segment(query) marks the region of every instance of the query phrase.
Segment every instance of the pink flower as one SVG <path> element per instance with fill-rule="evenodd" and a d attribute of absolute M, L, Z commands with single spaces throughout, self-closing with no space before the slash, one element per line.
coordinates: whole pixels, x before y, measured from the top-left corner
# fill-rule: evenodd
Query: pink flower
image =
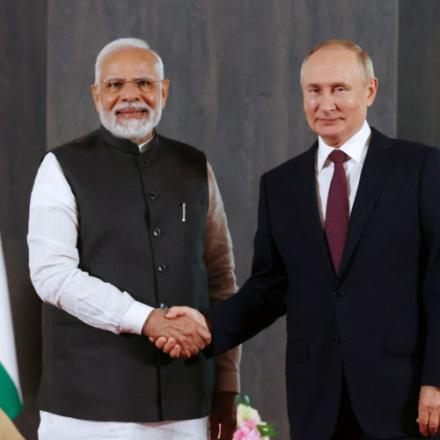
<path fill-rule="evenodd" d="M 234 432 L 233 440 L 261 440 L 260 434 L 258 430 L 256 422 L 253 420 L 245 420 L 239 428 Z"/>

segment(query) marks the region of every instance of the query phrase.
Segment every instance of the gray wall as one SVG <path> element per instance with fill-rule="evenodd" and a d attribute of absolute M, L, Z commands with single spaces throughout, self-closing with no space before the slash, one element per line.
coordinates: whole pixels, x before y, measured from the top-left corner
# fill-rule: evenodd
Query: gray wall
<path fill-rule="evenodd" d="M 29 194 L 37 167 L 45 148 L 46 102 L 46 2 L 42 0 L 34 0 L 31 14 L 28 4 L 21 2 L 1 2 L 0 27 L 0 103 L 0 207 L 0 228 L 4 249 L 9 282 L 19 363 L 19 371 L 26 409 L 17 421 L 22 431 L 32 438 L 37 420 L 35 406 L 35 398 L 39 380 L 40 368 L 40 303 L 30 284 L 27 267 L 27 254 L 26 239 Z"/>
<path fill-rule="evenodd" d="M 401 31 L 399 35 L 399 44 L 401 55 L 399 61 L 398 133 L 400 137 L 430 144 L 440 146 L 440 123 L 440 34 L 437 21 L 440 16 L 440 2 L 427 0 L 420 0 L 416 2 L 409 0 L 400 0 L 399 5 L 400 10 L 399 25 Z"/>
<path fill-rule="evenodd" d="M 0 23 L 1 33 L 20 35 L 24 26 L 29 38 L 22 42 L 24 50 L 18 51 L 11 40 L 11 52 L 22 68 L 21 84 L 32 89 L 31 108 L 25 106 L 5 87 L 2 93 L 16 108 L 13 126 L 0 128 L 11 132 L 3 137 L 1 170 L 2 234 L 6 235 L 16 328 L 19 346 L 20 371 L 26 395 L 26 410 L 18 423 L 29 439 L 35 438 L 33 423 L 36 376 L 39 372 L 39 329 L 36 300 L 30 291 L 26 273 L 24 239 L 29 189 L 45 137 L 47 149 L 85 133 L 98 125 L 89 92 L 96 53 L 109 40 L 123 36 L 135 36 L 146 39 L 163 57 L 167 76 L 171 81 L 171 96 L 160 127 L 162 133 L 197 146 L 205 151 L 216 173 L 224 199 L 235 246 L 238 279 L 241 284 L 249 274 L 256 218 L 258 182 L 262 172 L 305 150 L 313 140 L 302 114 L 301 94 L 298 84 L 300 62 L 307 51 L 320 40 L 332 37 L 352 38 L 372 55 L 380 82 L 379 96 L 368 117 L 371 124 L 391 135 L 405 132 L 405 136 L 425 140 L 417 124 L 410 127 L 404 117 L 409 113 L 405 99 L 418 91 L 405 88 L 399 78 L 409 74 L 407 54 L 428 69 L 435 68 L 435 72 L 426 76 L 426 90 L 435 85 L 440 71 L 440 65 L 427 64 L 428 55 L 434 56 L 440 35 L 434 26 L 425 34 L 424 23 L 435 23 L 440 17 L 440 9 L 427 0 L 418 3 L 419 24 L 411 23 L 411 1 L 339 0 L 328 2 L 313 0 L 129 0 L 82 0 L 78 2 L 48 0 L 40 2 L 19 20 L 13 20 L 21 8 L 10 4 Z M 281 440 L 288 437 L 284 390 L 285 323 L 281 320 L 244 346 L 242 373 L 243 392 L 248 393 L 264 418 L 277 424 Z M 440 129 L 434 121 L 436 107 L 432 107 L 431 118 L 425 123 L 430 142 L 440 144 Z M 428 48 L 422 53 L 411 50 L 413 33 Z M 15 125 L 16 115 L 20 115 L 26 129 Z M 8 81 L 9 73 L 2 70 L 0 81 Z M 29 52 L 33 57 L 31 65 L 25 55 Z M 29 101 L 25 88 L 20 96 Z M 2 108 L 3 117 L 12 117 Z M 16 178 L 19 185 L 10 188 Z M 435 100 L 428 95 L 428 103 Z"/>

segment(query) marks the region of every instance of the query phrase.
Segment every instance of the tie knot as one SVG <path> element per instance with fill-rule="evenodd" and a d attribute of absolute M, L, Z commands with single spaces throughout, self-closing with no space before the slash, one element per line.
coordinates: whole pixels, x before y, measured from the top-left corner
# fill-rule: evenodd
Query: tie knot
<path fill-rule="evenodd" d="M 335 149 L 334 151 L 329 154 L 328 158 L 334 163 L 342 163 L 348 160 L 350 158 L 349 157 L 345 152 Z"/>

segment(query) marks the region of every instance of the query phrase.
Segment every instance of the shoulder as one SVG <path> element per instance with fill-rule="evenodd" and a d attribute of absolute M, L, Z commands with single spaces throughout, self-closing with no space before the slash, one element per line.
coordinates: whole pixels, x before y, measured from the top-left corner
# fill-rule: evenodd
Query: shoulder
<path fill-rule="evenodd" d="M 372 135 L 370 144 L 377 144 L 391 149 L 402 157 L 415 160 L 419 159 L 423 159 L 430 155 L 437 156 L 440 154 L 440 150 L 436 147 L 413 141 L 397 138 L 388 137 L 376 129 L 372 127 Z"/>
<path fill-rule="evenodd" d="M 295 179 L 303 179 L 306 173 L 308 174 L 314 168 L 317 145 L 315 142 L 308 150 L 286 161 L 264 173 L 262 177 L 263 181 L 274 183 L 282 183 L 287 179 L 291 182 L 295 181 Z"/>
<path fill-rule="evenodd" d="M 99 136 L 99 130 L 97 129 L 81 137 L 72 140 L 68 142 L 58 146 L 50 151 L 58 158 L 69 153 L 74 151 L 89 150 L 95 147 L 98 143 L 100 139 Z"/>
<path fill-rule="evenodd" d="M 160 146 L 167 149 L 171 150 L 171 151 L 192 157 L 203 158 L 206 162 L 206 157 L 205 153 L 201 150 L 193 146 L 183 142 L 163 136 L 164 135 L 157 134 Z"/>

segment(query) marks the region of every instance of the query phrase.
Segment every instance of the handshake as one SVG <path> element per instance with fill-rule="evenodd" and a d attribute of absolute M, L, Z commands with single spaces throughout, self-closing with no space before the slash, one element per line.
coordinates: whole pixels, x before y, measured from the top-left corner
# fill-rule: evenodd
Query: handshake
<path fill-rule="evenodd" d="M 155 309 L 151 312 L 144 325 L 143 330 L 143 335 L 147 336 L 152 343 L 159 349 L 168 354 L 173 358 L 189 358 L 198 354 L 203 349 L 211 343 L 211 335 L 206 318 L 198 311 L 192 308 L 184 306 L 180 306 L 167 309 Z"/>

